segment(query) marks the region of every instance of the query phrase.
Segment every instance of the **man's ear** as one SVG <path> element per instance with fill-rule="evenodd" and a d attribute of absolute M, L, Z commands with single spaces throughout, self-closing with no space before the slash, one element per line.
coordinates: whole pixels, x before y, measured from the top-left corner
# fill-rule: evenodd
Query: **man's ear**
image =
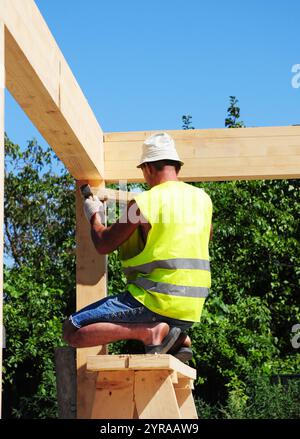
<path fill-rule="evenodd" d="M 144 171 L 146 174 L 147 175 L 151 174 L 150 173 L 150 168 L 148 163 L 145 163 L 144 166 Z"/>
<path fill-rule="evenodd" d="M 147 169 L 148 176 L 149 174 L 150 176 L 153 175 L 153 171 L 154 169 L 152 165 L 150 164 L 152 163 L 146 163 Z"/>

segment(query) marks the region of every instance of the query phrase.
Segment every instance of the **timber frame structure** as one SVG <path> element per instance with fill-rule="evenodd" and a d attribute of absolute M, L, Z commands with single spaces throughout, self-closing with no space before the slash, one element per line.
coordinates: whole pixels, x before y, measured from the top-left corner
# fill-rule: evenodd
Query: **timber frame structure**
<path fill-rule="evenodd" d="M 96 190 L 103 188 L 105 184 L 125 179 L 129 182 L 142 182 L 142 173 L 135 167 L 140 155 L 142 141 L 153 132 L 103 133 L 88 103 L 34 1 L 30 0 L 0 0 L 0 139 L 0 265 L 1 317 L 0 324 L 2 329 L 3 202 L 4 198 L 4 91 L 6 87 L 67 168 L 79 185 L 88 182 Z M 179 176 L 185 181 L 203 181 L 245 179 L 300 178 L 300 126 L 252 128 L 168 131 L 175 139 L 179 154 L 185 164 Z M 81 198 L 77 190 L 76 208 L 77 222 L 76 234 L 77 252 L 77 309 L 105 296 L 106 292 L 105 256 L 98 255 L 91 244 L 88 224 L 83 216 Z M 90 413 L 92 389 L 95 383 L 95 375 L 86 373 L 86 357 L 100 353 L 101 348 L 79 349 L 77 353 L 77 417 L 88 418 Z"/>

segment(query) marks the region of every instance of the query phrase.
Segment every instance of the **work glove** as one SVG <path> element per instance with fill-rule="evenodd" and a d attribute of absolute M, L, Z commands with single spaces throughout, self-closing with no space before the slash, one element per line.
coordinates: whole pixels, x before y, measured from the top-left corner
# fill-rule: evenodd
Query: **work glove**
<path fill-rule="evenodd" d="M 99 213 L 101 218 L 101 222 L 103 223 L 105 222 L 104 207 L 103 203 L 102 203 L 98 197 L 94 195 L 93 197 L 90 197 L 84 200 L 84 212 L 86 217 L 90 224 L 91 218 L 92 218 L 94 214 Z"/>

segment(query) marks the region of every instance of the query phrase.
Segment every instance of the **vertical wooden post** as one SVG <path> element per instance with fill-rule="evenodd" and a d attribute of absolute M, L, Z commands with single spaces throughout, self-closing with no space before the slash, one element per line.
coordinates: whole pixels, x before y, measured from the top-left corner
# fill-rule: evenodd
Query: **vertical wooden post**
<path fill-rule="evenodd" d="M 56 379 L 57 389 L 58 411 L 58 415 L 59 419 L 76 419 L 76 370 L 75 349 L 71 347 L 59 347 L 55 349 L 55 359 Z"/>
<path fill-rule="evenodd" d="M 76 272 L 77 294 L 77 310 L 106 296 L 106 257 L 97 253 L 93 245 L 90 235 L 90 227 L 85 217 L 82 207 L 83 203 L 79 188 L 83 184 L 90 183 L 94 194 L 102 187 L 104 187 L 104 182 L 100 182 L 78 181 L 76 193 Z M 77 349 L 77 418 L 90 418 L 94 396 L 97 373 L 87 373 L 86 368 L 86 357 L 89 355 L 96 355 L 100 353 L 106 353 L 106 348 L 98 347 Z"/>
<path fill-rule="evenodd" d="M 4 99 L 5 77 L 5 70 L 4 47 L 4 23 L 0 21 L 0 341 L 0 410 L 0 419 L 1 417 L 1 413 L 2 401 L 1 397 L 2 391 L 2 360 L 3 338 L 4 333 L 3 326 L 3 237 L 4 229 L 3 231 L 4 213 Z"/>

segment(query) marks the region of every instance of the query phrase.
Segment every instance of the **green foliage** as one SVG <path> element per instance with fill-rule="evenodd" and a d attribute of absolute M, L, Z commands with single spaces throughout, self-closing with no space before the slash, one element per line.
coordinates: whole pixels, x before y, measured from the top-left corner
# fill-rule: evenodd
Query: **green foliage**
<path fill-rule="evenodd" d="M 7 299 L 4 308 L 4 323 L 6 330 L 6 347 L 4 351 L 4 373 L 5 395 L 13 408 L 12 417 L 56 417 L 56 400 L 55 375 L 53 366 L 54 358 L 54 347 L 62 345 L 61 331 L 65 305 L 64 291 L 58 288 L 52 288 L 43 283 L 37 283 L 28 267 L 6 270 L 4 288 Z"/>
<path fill-rule="evenodd" d="M 107 290 L 109 295 L 114 295 L 125 291 L 126 287 L 126 277 L 123 272 L 120 260 L 118 254 L 117 250 L 108 255 L 108 272 L 109 280 Z"/>
<path fill-rule="evenodd" d="M 183 115 L 182 118 L 182 128 L 183 130 L 187 130 L 194 129 L 194 128 L 195 127 L 191 126 L 192 122 L 192 116 L 190 115 Z"/>
<path fill-rule="evenodd" d="M 230 105 L 227 110 L 228 114 L 225 120 L 225 127 L 230 128 L 240 128 L 245 127 L 244 123 L 245 122 L 237 120 L 240 118 L 240 109 L 237 104 L 238 104 L 238 98 L 237 100 L 235 96 L 230 96 Z"/>
<path fill-rule="evenodd" d="M 300 241 L 300 184 L 299 180 L 272 180 L 270 181 L 241 181 L 205 183 L 200 184 L 212 198 L 214 209 L 213 217 L 214 235 L 210 248 L 212 275 L 212 285 L 211 294 L 206 303 L 201 322 L 191 330 L 195 360 L 194 365 L 198 370 L 197 393 L 202 396 L 202 404 L 205 410 L 210 410 L 207 403 L 235 404 L 236 412 L 243 409 L 248 397 L 245 396 L 245 387 L 248 379 L 257 368 L 267 376 L 279 373 L 295 374 L 300 368 L 300 357 L 291 344 L 291 327 L 300 320 Z M 245 125 L 238 120 L 240 113 L 236 98 L 231 96 L 226 125 L 233 128 Z"/>
<path fill-rule="evenodd" d="M 300 245 L 298 237 L 300 236 L 300 206 L 298 202 L 300 194 L 300 185 L 299 180 L 273 180 L 267 181 L 228 182 L 221 184 L 206 184 L 205 188 L 212 198 L 214 206 L 214 239 L 211 246 L 213 289 L 213 294 L 221 298 L 226 303 L 233 303 L 247 295 L 260 297 L 265 301 L 271 313 L 272 318 L 271 329 L 274 336 L 278 341 L 278 345 L 283 354 L 291 353 L 290 333 L 292 325 L 300 319 L 299 289 Z"/>
<path fill-rule="evenodd" d="M 197 390 L 199 394 L 207 396 L 207 400 L 224 402 L 228 396 L 228 392 L 233 388 L 243 388 L 246 379 L 256 367 L 268 372 L 272 363 L 272 358 L 278 354 L 270 329 L 270 313 L 266 305 L 259 297 L 246 297 L 239 300 L 234 304 L 225 304 L 217 295 L 209 301 L 203 313 L 201 323 L 193 328 L 192 334 L 194 357 L 193 361 L 198 370 L 198 377 Z"/>
<path fill-rule="evenodd" d="M 300 419 L 300 380 L 289 380 L 286 384 L 280 383 L 272 383 L 269 377 L 263 374 L 259 370 L 255 370 L 252 375 L 248 377 L 243 389 L 234 389 L 230 391 L 229 396 L 226 402 L 223 406 L 219 404 L 214 405 L 206 403 L 203 399 L 198 399 L 196 405 L 200 419 L 218 419 L 222 418 L 229 419 Z"/>
<path fill-rule="evenodd" d="M 74 235 L 75 225 L 74 192 L 74 180 L 65 172 L 57 173 L 57 163 L 53 153 L 49 149 L 45 151 L 34 141 L 29 142 L 27 147 L 24 151 L 6 137 L 5 188 L 5 253 L 13 262 L 5 271 L 5 284 L 4 323 L 6 331 L 6 348 L 4 352 L 4 417 L 57 417 L 54 363 L 54 347 L 62 345 L 61 329 L 63 321 L 74 307 L 75 289 L 75 249 Z"/>
<path fill-rule="evenodd" d="M 65 171 L 57 173 L 58 162 L 50 148 L 45 151 L 34 141 L 29 141 L 27 147 L 23 152 L 18 145 L 14 144 L 5 137 L 5 199 L 4 203 L 5 215 L 5 248 L 6 254 L 12 257 L 17 267 L 25 266 L 34 268 L 32 274 L 38 282 L 46 280 L 47 284 L 56 287 L 58 278 L 64 286 L 66 295 L 70 296 L 74 290 L 75 278 L 75 241 L 74 237 L 75 223 L 75 187 L 73 178 Z"/>

